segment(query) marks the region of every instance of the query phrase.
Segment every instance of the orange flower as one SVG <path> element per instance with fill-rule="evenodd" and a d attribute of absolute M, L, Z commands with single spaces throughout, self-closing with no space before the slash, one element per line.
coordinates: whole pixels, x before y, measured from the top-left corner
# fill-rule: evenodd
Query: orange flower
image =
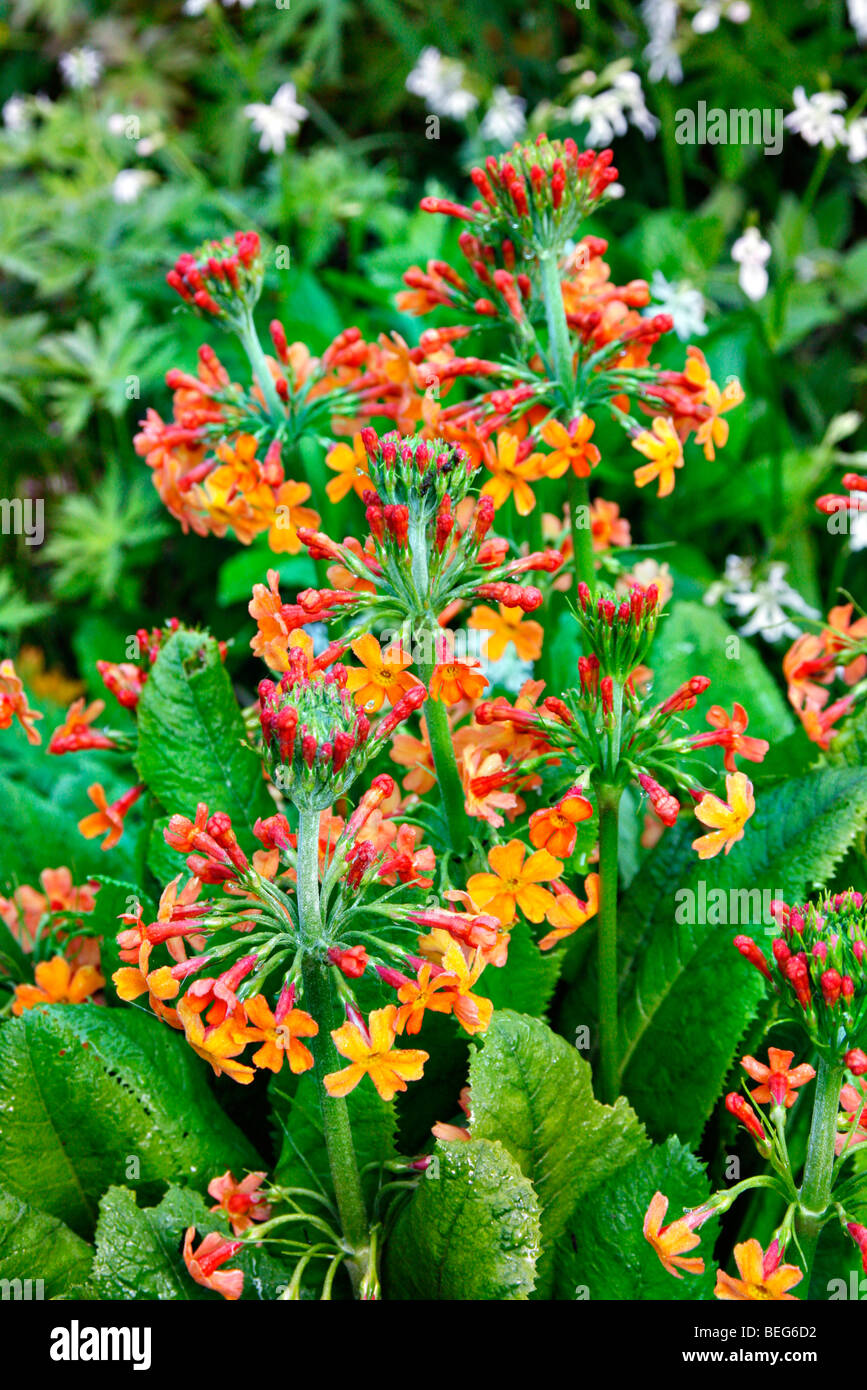
<path fill-rule="evenodd" d="M 230 1170 L 223 1174 L 213 1179 L 208 1185 L 208 1194 L 217 1199 L 216 1205 L 209 1209 L 213 1212 L 222 1211 L 232 1226 L 233 1233 L 237 1235 L 248 1229 L 256 1221 L 266 1220 L 270 1217 L 272 1209 L 262 1196 L 261 1185 L 266 1176 L 264 1171 L 250 1173 L 238 1184 Z"/>
<path fill-rule="evenodd" d="M 496 447 L 489 441 L 485 442 L 482 452 L 483 463 L 493 476 L 481 488 L 482 494 L 492 498 L 496 508 L 502 507 L 511 495 L 520 516 L 527 516 L 535 507 L 535 495 L 530 484 L 540 479 L 539 465 L 543 460 L 542 454 L 534 453 L 519 460 L 518 455 L 522 442 L 517 435 L 509 430 L 502 430 L 497 434 Z"/>
<path fill-rule="evenodd" d="M 434 975 L 432 964 L 426 963 L 420 967 L 416 980 L 409 980 L 398 988 L 399 1007 L 395 1019 L 395 1029 L 397 1033 L 417 1034 L 421 1028 L 426 1010 L 447 1014 L 451 1012 L 453 1000 L 450 993 L 440 994 L 442 990 L 450 990 L 455 980 L 443 970 Z"/>
<path fill-rule="evenodd" d="M 554 451 L 544 459 L 541 466 L 545 477 L 559 478 L 571 467 L 578 477 L 589 477 L 592 468 L 599 463 L 601 456 L 597 446 L 589 442 L 596 425 L 585 413 L 570 422 L 568 429 L 554 419 L 547 421 L 541 430 L 541 437 Z"/>
<path fill-rule="evenodd" d="M 710 415 L 702 421 L 696 433 L 696 443 L 703 446 L 706 460 L 712 461 L 715 457 L 715 446 L 722 449 L 728 441 L 729 431 L 728 422 L 720 417 L 742 403 L 745 398 L 744 392 L 737 378 L 732 378 L 721 391 L 715 382 L 709 381 L 705 390 L 703 404 L 710 410 Z"/>
<path fill-rule="evenodd" d="M 431 678 L 429 690 L 430 696 L 433 700 L 441 700 L 448 705 L 457 704 L 461 699 L 474 700 L 480 696 L 489 682 L 487 677 L 479 670 L 472 669 L 479 667 L 479 662 L 474 660 L 469 662 L 453 661 L 441 663 L 435 666 Z"/>
<path fill-rule="evenodd" d="M 731 717 L 719 704 L 711 706 L 706 715 L 706 720 L 717 733 L 700 734 L 692 739 L 692 747 L 721 746 L 725 748 L 724 766 L 730 774 L 736 771 L 735 757 L 740 756 L 752 762 L 761 763 L 769 750 L 769 742 L 744 734 L 749 722 L 744 706 L 735 701 Z"/>
<path fill-rule="evenodd" d="M 275 502 L 275 518 L 270 528 L 268 540 L 271 550 L 278 553 L 298 554 L 302 548 L 298 533 L 298 526 L 318 530 L 320 523 L 320 516 L 315 510 L 301 505 L 311 496 L 311 489 L 306 482 L 287 480 L 277 490 Z"/>
<path fill-rule="evenodd" d="M 93 965 L 80 966 L 75 972 L 66 958 L 58 954 L 52 960 L 40 962 L 35 968 L 36 985 L 20 984 L 15 986 L 15 1001 L 12 1006 L 12 1013 L 16 1016 L 39 1004 L 81 1003 L 105 984 L 104 978 Z"/>
<path fill-rule="evenodd" d="M 493 1013 L 493 1005 L 490 1000 L 472 993 L 472 988 L 482 972 L 486 964 L 482 951 L 477 949 L 469 962 L 457 942 L 452 941 L 444 953 L 443 965 L 450 977 L 454 993 L 451 1000 L 453 1013 L 465 1031 L 471 1035 L 486 1031 Z"/>
<path fill-rule="evenodd" d="M 681 1270 L 688 1273 L 701 1274 L 704 1270 L 704 1260 L 699 1257 L 687 1257 L 688 1253 L 700 1244 L 700 1238 L 693 1227 L 707 1217 L 702 1213 L 700 1221 L 696 1219 L 698 1213 L 692 1213 L 663 1227 L 662 1222 L 668 1210 L 669 1200 L 658 1190 L 652 1198 L 644 1219 L 643 1232 L 646 1239 L 651 1245 L 667 1272 L 677 1278 L 682 1278 Z"/>
<path fill-rule="evenodd" d="M 483 910 L 498 918 L 506 925 L 514 921 L 518 907 L 526 918 L 535 923 L 541 922 L 554 903 L 553 894 L 539 885 L 544 882 L 550 882 L 561 874 L 564 865 L 545 850 L 537 850 L 524 861 L 528 848 L 519 840 L 512 840 L 506 844 L 495 845 L 488 853 L 488 862 L 493 872 L 472 875 L 467 884 L 467 891 Z"/>
<path fill-rule="evenodd" d="M 85 706 L 84 697 L 74 701 L 67 712 L 64 724 L 54 731 L 49 742 L 47 751 L 52 754 L 63 754 L 85 748 L 114 748 L 114 741 L 106 735 L 91 729 L 90 725 L 101 715 L 105 707 L 105 701 L 96 700 Z"/>
<path fill-rule="evenodd" d="M 250 1041 L 259 1041 L 258 1033 L 246 1030 L 231 1014 L 216 1026 L 206 1026 L 202 1014 L 185 996 L 178 1005 L 177 1014 L 184 1028 L 186 1040 L 196 1053 L 211 1065 L 215 1075 L 226 1074 L 241 1084 L 249 1084 L 255 1076 L 254 1069 L 235 1060 Z"/>
<path fill-rule="evenodd" d="M 814 1078 L 816 1074 L 814 1068 L 808 1064 L 802 1064 L 793 1069 L 789 1069 L 795 1053 L 769 1046 L 768 1053 L 770 1066 L 763 1064 L 751 1056 L 744 1056 L 741 1064 L 752 1079 L 760 1083 L 751 1093 L 752 1098 L 757 1104 L 774 1103 L 790 1108 L 797 1098 L 796 1089 Z"/>
<path fill-rule="evenodd" d="M 544 631 L 540 623 L 532 620 L 525 620 L 526 616 L 522 609 L 499 604 L 497 613 L 487 604 L 474 607 L 468 620 L 468 628 L 490 632 L 482 654 L 490 661 L 498 661 L 503 655 L 509 643 L 513 643 L 518 657 L 521 661 L 534 661 L 540 658 Z"/>
<path fill-rule="evenodd" d="M 714 858 L 722 849 L 727 854 L 738 841 L 743 838 L 745 823 L 755 812 L 755 803 L 752 784 L 744 774 L 739 772 L 726 776 L 727 803 L 707 791 L 695 808 L 696 818 L 713 831 L 692 841 L 692 847 L 697 850 L 700 859 Z"/>
<path fill-rule="evenodd" d="M 657 496 L 667 496 L 673 491 L 675 483 L 675 469 L 681 468 L 684 462 L 681 444 L 670 420 L 662 415 L 653 419 L 650 431 L 642 431 L 632 441 L 632 446 L 647 457 L 651 462 L 634 469 L 635 484 L 641 488 L 658 478 L 659 482 Z"/>
<path fill-rule="evenodd" d="M 391 1005 L 370 1013 L 367 1029 L 360 1019 L 347 1022 L 331 1034 L 338 1052 L 350 1060 L 350 1065 L 340 1071 L 326 1075 L 324 1081 L 328 1094 L 334 1097 L 344 1097 L 355 1088 L 365 1075 L 369 1075 L 381 1098 L 386 1101 L 392 1100 L 395 1094 L 407 1090 L 407 1081 L 420 1079 L 429 1053 L 411 1049 L 395 1049 L 397 1007 Z"/>
<path fill-rule="evenodd" d="M 828 660 L 823 640 L 815 634 L 805 633 L 796 639 L 783 658 L 782 667 L 787 683 L 788 702 L 800 713 L 807 705 L 821 710 L 830 698 L 829 690 L 822 688 L 834 680 L 834 662 Z"/>
<path fill-rule="evenodd" d="M 510 788 L 514 779 L 514 773 L 507 768 L 503 756 L 498 752 L 489 752 L 472 744 L 464 747 L 459 770 L 465 796 L 465 809 L 469 816 L 483 819 L 496 828 L 502 827 L 504 819 L 500 811 L 513 812 L 519 810 L 519 800 Z"/>
<path fill-rule="evenodd" d="M 170 967 L 164 966 L 155 971 L 149 972 L 148 968 L 152 945 L 145 940 L 140 946 L 137 966 L 121 966 L 112 976 L 118 995 L 123 1001 L 132 1002 L 146 992 L 149 997 L 149 1004 L 155 1013 L 174 1027 L 181 1027 L 174 1010 L 165 1008 L 164 1001 L 175 998 L 179 992 L 179 985 L 172 975 Z"/>
<path fill-rule="evenodd" d="M 394 706 L 418 681 L 405 670 L 413 661 L 400 644 L 392 644 L 384 651 L 380 648 L 380 644 L 372 634 L 366 633 L 351 643 L 351 650 L 362 663 L 362 668 L 349 667 L 347 671 L 347 688 L 353 694 L 356 704 L 368 711 L 378 711 L 386 699 Z"/>
<path fill-rule="evenodd" d="M 593 804 L 584 796 L 579 788 L 574 788 L 568 792 L 552 807 L 536 811 L 529 818 L 530 842 L 536 848 L 544 848 L 557 857 L 568 858 L 574 849 L 577 836 L 576 826 L 593 815 Z"/>
<path fill-rule="evenodd" d="M 862 642 L 867 638 L 867 617 L 861 617 L 852 623 L 853 603 L 833 607 L 828 614 L 828 626 L 821 635 L 827 654 L 835 656 L 839 653 L 845 653 L 851 643 Z M 867 655 L 860 655 L 843 667 L 841 676 L 847 685 L 855 684 L 867 674 Z"/>
<path fill-rule="evenodd" d="M 539 943 L 539 948 L 544 951 L 549 950 L 574 933 L 598 912 L 599 902 L 599 875 L 595 872 L 588 875 L 584 883 L 586 902 L 579 900 L 575 894 L 560 885 L 555 885 L 555 899 L 546 916 L 549 923 L 554 929 L 543 937 Z"/>
<path fill-rule="evenodd" d="M 122 838 L 124 819 L 128 811 L 145 789 L 143 785 L 135 786 L 109 806 L 103 787 L 97 782 L 87 788 L 88 796 L 98 809 L 78 822 L 79 832 L 87 839 L 93 838 L 108 831 L 101 847 L 106 852 Z"/>
<path fill-rule="evenodd" d="M 714 1292 L 716 1297 L 723 1300 L 742 1301 L 761 1300 L 784 1301 L 797 1301 L 796 1296 L 787 1291 L 803 1279 L 802 1271 L 796 1266 L 780 1264 L 782 1253 L 778 1241 L 773 1241 L 766 1254 L 757 1240 L 751 1239 L 734 1247 L 734 1254 L 741 1279 L 734 1279 L 721 1270 L 717 1270 L 717 1282 Z"/>
<path fill-rule="evenodd" d="M 599 496 L 590 505 L 590 519 L 594 552 L 605 551 L 613 547 L 625 547 L 631 544 L 631 532 L 628 520 L 620 516 L 620 510 L 617 503 L 607 501 Z"/>
<path fill-rule="evenodd" d="M 35 721 L 44 718 L 42 713 L 29 708 L 28 701 L 21 679 L 17 674 L 12 660 L 7 658 L 0 662 L 0 730 L 8 729 L 12 724 L 13 718 L 17 718 L 23 729 L 28 741 L 33 745 L 40 745 L 41 736 L 34 726 Z"/>
<path fill-rule="evenodd" d="M 819 710 L 809 705 L 798 713 L 808 738 L 826 751 L 837 731 L 833 726 L 837 720 L 847 713 L 852 707 L 854 696 L 850 695 L 836 701 L 823 710 Z"/>
<path fill-rule="evenodd" d="M 259 1032 L 257 1039 L 264 1044 L 251 1058 L 255 1066 L 280 1073 L 285 1055 L 292 1074 L 301 1074 L 314 1066 L 314 1056 L 300 1039 L 317 1035 L 319 1031 L 318 1023 L 305 1011 L 291 1007 L 281 1008 L 279 1002 L 276 1015 L 272 1013 L 263 995 L 259 994 L 244 1002 L 248 1020 Z"/>
<path fill-rule="evenodd" d="M 433 756 L 428 739 L 425 721 L 422 715 L 420 722 L 420 735 L 419 739 L 405 732 L 398 732 L 392 739 L 391 760 L 399 766 L 411 769 L 401 784 L 406 791 L 422 795 L 435 785 Z"/>
<path fill-rule="evenodd" d="M 353 489 L 361 499 L 365 490 L 371 487 L 368 469 L 368 458 L 360 431 L 353 435 L 352 448 L 344 442 L 338 442 L 326 455 L 325 463 L 338 475 L 327 483 L 326 492 L 332 503 L 339 503 Z"/>
<path fill-rule="evenodd" d="M 202 1286 L 219 1293 L 229 1301 L 239 1300 L 243 1289 L 244 1275 L 241 1270 L 219 1270 L 221 1266 L 241 1248 L 242 1241 L 231 1241 L 221 1234 L 214 1232 L 207 1235 L 195 1253 L 191 1250 L 196 1228 L 192 1226 L 186 1230 L 183 1248 L 183 1258 L 191 1277 Z"/>

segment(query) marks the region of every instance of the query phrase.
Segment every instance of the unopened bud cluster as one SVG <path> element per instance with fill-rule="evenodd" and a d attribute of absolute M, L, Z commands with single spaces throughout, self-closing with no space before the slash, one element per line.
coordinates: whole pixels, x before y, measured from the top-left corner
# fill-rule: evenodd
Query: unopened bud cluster
<path fill-rule="evenodd" d="M 196 252 L 182 254 L 166 277 L 167 283 L 201 316 L 220 320 L 235 327 L 244 321 L 259 299 L 264 277 L 264 268 L 258 234 L 251 231 L 239 231 L 232 237 L 205 242 Z"/>

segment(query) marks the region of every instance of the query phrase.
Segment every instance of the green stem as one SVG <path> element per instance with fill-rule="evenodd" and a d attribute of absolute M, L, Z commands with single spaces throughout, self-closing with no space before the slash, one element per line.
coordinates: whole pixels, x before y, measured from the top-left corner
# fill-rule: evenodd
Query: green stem
<path fill-rule="evenodd" d="M 272 422 L 275 427 L 286 420 L 286 409 L 277 392 L 276 387 L 254 325 L 252 314 L 248 314 L 244 326 L 239 331 L 240 339 L 249 359 L 253 373 L 263 395 Z"/>
<path fill-rule="evenodd" d="M 600 1076 L 599 1097 L 605 1104 L 614 1104 L 619 1091 L 619 1055 L 617 925 L 619 806 L 622 789 L 616 786 L 601 786 L 598 793 L 600 822 L 599 839 L 600 904 L 598 922 L 598 991 L 600 1042 Z"/>
<path fill-rule="evenodd" d="M 574 578 L 577 604 L 577 585 L 582 582 L 586 583 L 592 595 L 595 591 L 595 581 L 596 577 L 591 525 L 589 523 L 589 509 L 590 503 L 588 479 L 571 473 L 569 481 L 570 485 L 570 523 L 573 546 Z M 585 519 L 588 524 L 581 524 Z"/>
<path fill-rule="evenodd" d="M 319 898 L 318 840 L 319 811 L 300 809 L 296 871 L 299 916 L 303 938 L 302 977 L 305 1007 L 319 1025 L 318 1034 L 310 1040 L 327 1154 L 343 1235 L 354 1256 L 346 1264 L 355 1289 L 360 1283 L 366 1269 L 369 1226 L 354 1147 L 346 1098 L 329 1097 L 324 1080 L 326 1073 L 339 1068 L 340 1063 L 331 1035 L 334 1024 L 330 971 L 324 951 L 323 928 Z"/>
<path fill-rule="evenodd" d="M 822 1056 L 817 1075 L 812 1119 L 795 1228 L 806 1261 L 805 1278 L 807 1291 L 819 1236 L 830 1206 L 840 1092 L 845 1070 L 840 1062 L 830 1062 Z"/>
<path fill-rule="evenodd" d="M 551 251 L 540 257 L 542 289 L 548 333 L 548 349 L 563 397 L 563 407 L 570 411 L 574 401 L 575 385 L 573 366 L 573 348 L 564 307 L 557 251 Z"/>
<path fill-rule="evenodd" d="M 457 763 L 445 703 L 429 697 L 424 706 L 424 717 L 443 809 L 445 823 L 453 850 L 459 855 L 466 852 L 469 828 L 463 788 Z M 425 518 L 411 518 L 408 538 L 413 580 L 420 609 L 420 622 L 418 631 L 411 634 L 416 640 L 416 649 L 426 654 L 430 648 L 432 660 L 427 660 L 426 655 L 417 660 L 418 675 L 429 692 L 436 659 L 436 643 L 442 632 L 428 604 L 430 586 L 429 581 L 427 523 Z"/>

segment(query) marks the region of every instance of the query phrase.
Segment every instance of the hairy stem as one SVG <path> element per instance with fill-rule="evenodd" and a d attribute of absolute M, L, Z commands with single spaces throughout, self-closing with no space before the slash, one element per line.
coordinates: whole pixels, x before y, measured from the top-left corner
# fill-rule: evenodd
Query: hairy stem
<path fill-rule="evenodd" d="M 248 356 L 253 373 L 262 393 L 272 422 L 275 427 L 286 418 L 286 409 L 279 396 L 253 321 L 252 314 L 248 314 L 246 324 L 239 334 L 243 346 Z"/>
<path fill-rule="evenodd" d="M 302 976 L 305 1007 L 319 1025 L 319 1032 L 310 1042 L 328 1160 L 344 1238 L 354 1257 L 346 1264 L 355 1288 L 359 1286 L 365 1269 L 369 1226 L 355 1152 L 346 1099 L 328 1096 L 324 1080 L 326 1073 L 339 1069 L 340 1060 L 331 1037 L 334 1021 L 333 996 L 330 973 L 322 938 L 322 922 L 319 898 L 318 851 L 319 811 L 299 811 L 297 882 L 299 915 L 304 941 Z"/>
<path fill-rule="evenodd" d="M 805 1259 L 805 1284 L 809 1294 L 809 1283 L 820 1232 L 830 1206 L 840 1092 L 844 1074 L 843 1065 L 821 1057 L 818 1068 L 811 1126 L 795 1224 L 795 1228 Z"/>
<path fill-rule="evenodd" d="M 600 1076 L 599 1097 L 605 1104 L 613 1104 L 619 1092 L 619 1054 L 617 924 L 618 860 L 620 786 L 601 786 L 599 790 L 599 811 L 600 817 L 599 850 L 600 900 L 598 923 L 598 994 L 600 1041 Z"/>

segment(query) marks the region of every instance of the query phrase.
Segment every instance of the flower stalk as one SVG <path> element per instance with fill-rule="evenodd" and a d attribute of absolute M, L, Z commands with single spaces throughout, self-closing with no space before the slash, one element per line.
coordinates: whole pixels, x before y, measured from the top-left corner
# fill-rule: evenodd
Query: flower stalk
<path fill-rule="evenodd" d="M 795 1228 L 803 1254 L 808 1275 L 812 1268 L 820 1233 L 830 1207 L 835 1153 L 835 1143 L 840 1095 L 845 1069 L 841 1062 L 822 1056 L 819 1061 L 812 1119 Z"/>
<path fill-rule="evenodd" d="M 619 1092 L 619 1034 L 618 1011 L 617 919 L 619 811 L 622 788 L 618 786 L 603 786 L 598 789 L 599 809 L 599 851 L 600 905 L 598 923 L 598 988 L 600 1043 L 600 1099 L 606 1104 L 613 1104 Z"/>

